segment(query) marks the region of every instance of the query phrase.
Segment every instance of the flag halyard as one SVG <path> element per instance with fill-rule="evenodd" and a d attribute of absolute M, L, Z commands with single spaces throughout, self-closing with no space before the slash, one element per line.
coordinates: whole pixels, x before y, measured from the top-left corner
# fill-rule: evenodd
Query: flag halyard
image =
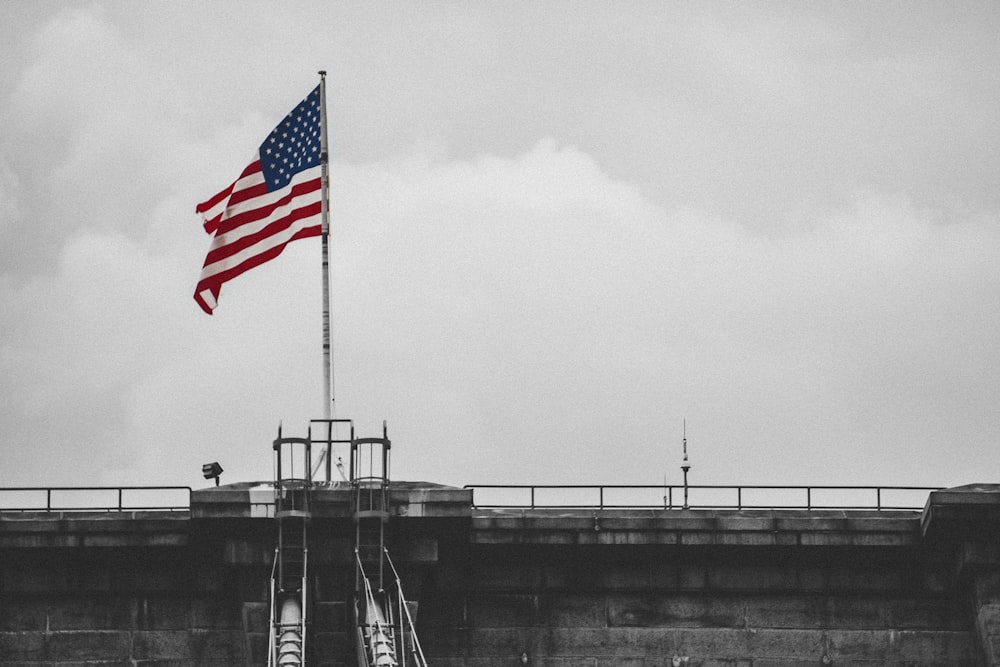
<path fill-rule="evenodd" d="M 322 200 L 321 91 L 318 85 L 264 140 L 253 159 L 236 181 L 196 207 L 196 212 L 202 216 L 204 229 L 213 238 L 194 294 L 195 301 L 209 315 L 216 308 L 222 285 L 245 272 L 280 255 L 286 245 L 294 240 L 321 235 Z"/>

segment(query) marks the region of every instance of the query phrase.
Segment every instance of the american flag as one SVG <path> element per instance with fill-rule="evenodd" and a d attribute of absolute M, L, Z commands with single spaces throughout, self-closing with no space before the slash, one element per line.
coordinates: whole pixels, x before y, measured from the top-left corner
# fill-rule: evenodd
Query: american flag
<path fill-rule="evenodd" d="M 292 240 L 321 235 L 322 188 L 321 183 L 321 127 L 320 88 L 318 85 L 264 140 L 253 159 L 236 181 L 195 208 L 203 218 L 205 231 L 213 237 L 193 298 L 207 314 L 211 314 L 217 304 L 222 285 L 250 269 L 278 256 Z"/>

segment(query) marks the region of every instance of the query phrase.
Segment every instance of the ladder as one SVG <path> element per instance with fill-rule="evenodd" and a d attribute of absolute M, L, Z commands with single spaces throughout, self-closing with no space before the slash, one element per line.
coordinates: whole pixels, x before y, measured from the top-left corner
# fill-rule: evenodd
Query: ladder
<path fill-rule="evenodd" d="M 355 438 L 351 444 L 351 462 L 352 514 L 355 525 L 355 628 L 358 667 L 427 667 L 403 593 L 398 573 L 391 561 L 387 547 L 389 511 L 389 454 L 391 447 L 384 422 L 382 438 Z"/>
<path fill-rule="evenodd" d="M 310 460 L 310 438 L 283 438 L 279 428 L 279 436 L 273 443 L 276 460 L 275 499 L 275 514 L 278 525 L 278 537 L 271 577 L 269 650 L 268 655 L 268 667 L 301 667 L 306 664 L 308 613 L 308 524 L 311 517 L 310 500 L 311 483 Z"/>

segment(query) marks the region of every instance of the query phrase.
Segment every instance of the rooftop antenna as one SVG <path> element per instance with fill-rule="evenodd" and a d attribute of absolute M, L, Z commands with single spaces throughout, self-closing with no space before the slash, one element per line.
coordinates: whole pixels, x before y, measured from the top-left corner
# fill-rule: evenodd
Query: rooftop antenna
<path fill-rule="evenodd" d="M 682 439 L 683 455 L 681 468 L 683 472 L 684 495 L 683 496 L 683 509 L 689 509 L 688 492 L 688 473 L 691 467 L 688 459 L 686 435 L 686 418 L 682 422 Z"/>

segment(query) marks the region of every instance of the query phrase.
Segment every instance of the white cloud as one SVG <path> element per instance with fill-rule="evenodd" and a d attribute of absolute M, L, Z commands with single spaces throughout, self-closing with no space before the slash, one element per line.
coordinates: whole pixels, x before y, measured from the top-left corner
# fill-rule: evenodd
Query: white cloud
<path fill-rule="evenodd" d="M 0 385 L 4 456 L 29 446 L 41 455 L 0 471 L 2 481 L 199 483 L 198 465 L 218 458 L 232 481 L 270 476 L 269 447 L 279 420 L 293 433 L 320 414 L 318 241 L 297 242 L 282 257 L 226 286 L 216 316 L 204 317 L 190 297 L 207 241 L 191 208 L 235 176 L 264 134 L 312 83 L 299 84 L 305 61 L 334 62 L 333 317 L 339 411 L 368 435 L 388 418 L 398 476 L 448 482 L 659 482 L 664 469 L 675 479 L 680 422 L 687 417 L 697 482 L 965 483 L 983 474 L 1000 427 L 989 399 L 998 393 L 998 244 L 990 137 L 997 131 L 982 116 L 997 76 L 954 66 L 973 57 L 967 43 L 995 49 L 994 30 L 943 42 L 919 17 L 895 23 L 898 33 L 874 43 L 852 24 L 853 13 L 793 12 L 773 20 L 750 6 L 743 19 L 669 9 L 623 18 L 609 29 L 600 9 L 565 20 L 540 6 L 529 27 L 518 12 L 464 9 L 452 23 L 424 11 L 412 22 L 340 7 L 352 21 L 322 21 L 322 45 L 282 60 L 257 43 L 273 18 L 279 41 L 297 22 L 263 3 L 247 8 L 240 31 L 218 31 L 229 12 L 209 9 L 189 31 L 190 16 L 162 8 L 136 13 L 117 5 L 75 6 L 29 22 L 14 45 L 0 166 L 0 230 L 7 240 L 0 283 Z M 431 22 L 452 51 L 408 45 Z"/>
<path fill-rule="evenodd" d="M 17 175 L 4 159 L 0 159 L 0 238 L 4 238 L 5 234 L 13 230 L 20 215 L 21 206 L 20 201 L 20 180 Z"/>
<path fill-rule="evenodd" d="M 933 483 L 943 464 L 933 447 L 952 432 L 982 455 L 998 424 L 973 397 L 995 395 L 1000 358 L 988 339 L 1000 316 L 987 305 L 998 287 L 995 228 L 982 221 L 941 225 L 903 200 L 865 197 L 853 208 L 819 216 L 810 230 L 793 236 L 758 238 L 734 222 L 693 211 L 664 211 L 649 203 L 632 186 L 609 179 L 589 155 L 546 140 L 517 158 L 429 159 L 419 154 L 370 165 L 335 165 L 333 318 L 339 416 L 355 418 L 363 435 L 389 420 L 398 476 L 456 483 L 511 481 L 656 483 L 663 472 L 673 474 L 678 425 L 686 416 L 699 482 L 873 482 L 864 464 L 884 455 L 904 457 L 916 441 L 933 469 L 900 463 L 910 483 Z M 73 404 L 75 428 L 95 449 L 72 456 L 72 473 L 109 482 L 191 483 L 201 459 L 221 460 L 233 479 L 269 478 L 268 444 L 280 419 L 294 433 L 320 414 L 318 242 L 298 242 L 279 259 L 226 285 L 216 316 L 205 318 L 191 301 L 193 245 L 172 240 L 166 220 L 184 215 L 181 201 L 167 198 L 156 210 L 148 249 L 119 234 L 87 232 L 69 240 L 50 279 L 6 287 L 5 307 L 19 322 L 4 347 L 5 393 L 17 397 L 11 409 L 36 420 Z"/>

